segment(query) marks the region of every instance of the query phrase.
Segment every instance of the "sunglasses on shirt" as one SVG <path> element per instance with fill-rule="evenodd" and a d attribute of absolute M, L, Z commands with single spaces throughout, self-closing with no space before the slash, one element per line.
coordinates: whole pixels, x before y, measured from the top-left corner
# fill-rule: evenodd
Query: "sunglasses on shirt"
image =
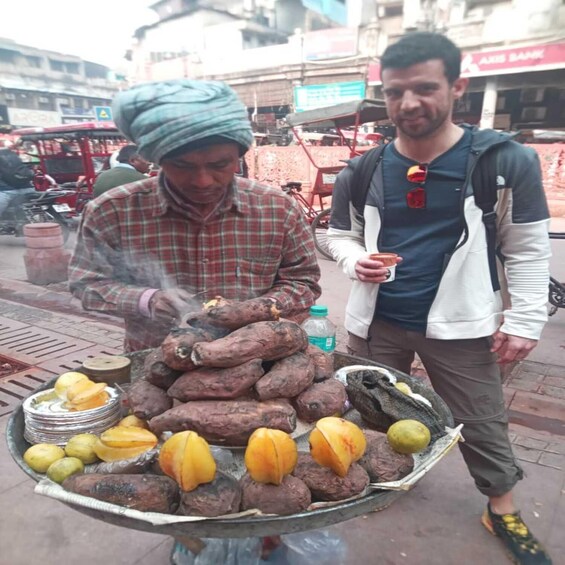
<path fill-rule="evenodd" d="M 416 183 L 420 185 L 407 192 L 406 197 L 407 206 L 412 209 L 426 209 L 426 197 L 425 184 L 428 173 L 428 165 L 424 163 L 411 166 L 407 172 L 407 180 L 412 183 Z"/>

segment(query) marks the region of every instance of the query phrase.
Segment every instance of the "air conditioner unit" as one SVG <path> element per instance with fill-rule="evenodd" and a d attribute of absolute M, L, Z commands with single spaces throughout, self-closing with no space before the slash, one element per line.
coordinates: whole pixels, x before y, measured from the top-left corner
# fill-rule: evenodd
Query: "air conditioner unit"
<path fill-rule="evenodd" d="M 5 94 L 5 99 L 8 100 L 15 100 L 16 98 L 15 94 L 13 93 L 9 93 L 9 92 Z"/>
<path fill-rule="evenodd" d="M 547 108 L 543 107 L 526 107 L 522 109 L 521 115 L 521 119 L 525 121 L 531 121 L 529 122 L 539 121 L 543 121 L 546 116 Z"/>
<path fill-rule="evenodd" d="M 520 99 L 521 102 L 530 103 L 534 103 L 543 102 L 545 93 L 545 88 L 530 88 L 528 89 L 522 89 Z"/>
<path fill-rule="evenodd" d="M 45 104 L 50 103 L 50 99 L 46 97 L 39 97 L 39 102 Z"/>

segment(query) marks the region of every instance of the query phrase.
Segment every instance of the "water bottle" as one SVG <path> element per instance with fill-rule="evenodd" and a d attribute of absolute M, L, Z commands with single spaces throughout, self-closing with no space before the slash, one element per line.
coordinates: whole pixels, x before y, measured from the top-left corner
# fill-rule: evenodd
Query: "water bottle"
<path fill-rule="evenodd" d="M 306 333 L 311 344 L 315 345 L 324 351 L 330 354 L 334 351 L 336 344 L 336 326 L 327 318 L 328 310 L 327 306 L 315 305 L 310 308 L 310 317 L 303 322 L 301 327 Z"/>

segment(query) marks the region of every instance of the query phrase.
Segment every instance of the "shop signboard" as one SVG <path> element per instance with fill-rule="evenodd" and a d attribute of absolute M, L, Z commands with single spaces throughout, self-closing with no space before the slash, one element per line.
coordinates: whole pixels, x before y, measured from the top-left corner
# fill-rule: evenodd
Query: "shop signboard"
<path fill-rule="evenodd" d="M 30 109 L 14 108 L 8 108 L 9 123 L 14 126 L 23 127 L 44 127 L 61 125 L 61 116 L 59 112 Z"/>
<path fill-rule="evenodd" d="M 565 68 L 565 42 L 553 44 L 530 46 L 481 52 L 469 53 L 463 55 L 461 68 L 462 76 L 472 77 L 527 72 Z"/>
<path fill-rule="evenodd" d="M 365 98 L 365 83 L 362 81 L 347 82 L 299 86 L 294 87 L 294 99 L 295 111 L 299 112 L 312 109 L 330 106 L 336 104 Z"/>
<path fill-rule="evenodd" d="M 514 48 L 468 53 L 464 53 L 461 66 L 461 75 L 467 77 L 473 77 L 508 74 L 558 69 L 565 68 L 565 42 L 548 44 L 523 46 Z M 368 73 L 368 85 L 374 85 L 381 84 L 379 63 L 369 64 Z"/>
<path fill-rule="evenodd" d="M 357 54 L 357 30 L 353 28 L 334 28 L 329 30 L 323 30 L 311 32 L 304 34 L 303 55 L 305 60 L 318 60 L 349 57 Z"/>

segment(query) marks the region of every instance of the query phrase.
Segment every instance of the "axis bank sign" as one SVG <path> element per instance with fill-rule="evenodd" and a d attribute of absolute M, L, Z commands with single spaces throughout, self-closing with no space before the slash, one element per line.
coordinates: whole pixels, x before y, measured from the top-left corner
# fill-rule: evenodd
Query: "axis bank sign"
<path fill-rule="evenodd" d="M 565 67 L 565 43 L 553 44 L 474 53 L 463 54 L 461 69 L 462 76 L 472 77 L 499 74 L 507 74 L 519 72 L 526 72 L 555 69 Z"/>
<path fill-rule="evenodd" d="M 565 42 L 550 44 L 481 52 L 464 53 L 462 58 L 461 69 L 462 76 L 473 77 L 548 70 L 565 68 Z M 374 85 L 381 84 L 379 63 L 369 64 L 368 73 L 368 85 Z"/>

